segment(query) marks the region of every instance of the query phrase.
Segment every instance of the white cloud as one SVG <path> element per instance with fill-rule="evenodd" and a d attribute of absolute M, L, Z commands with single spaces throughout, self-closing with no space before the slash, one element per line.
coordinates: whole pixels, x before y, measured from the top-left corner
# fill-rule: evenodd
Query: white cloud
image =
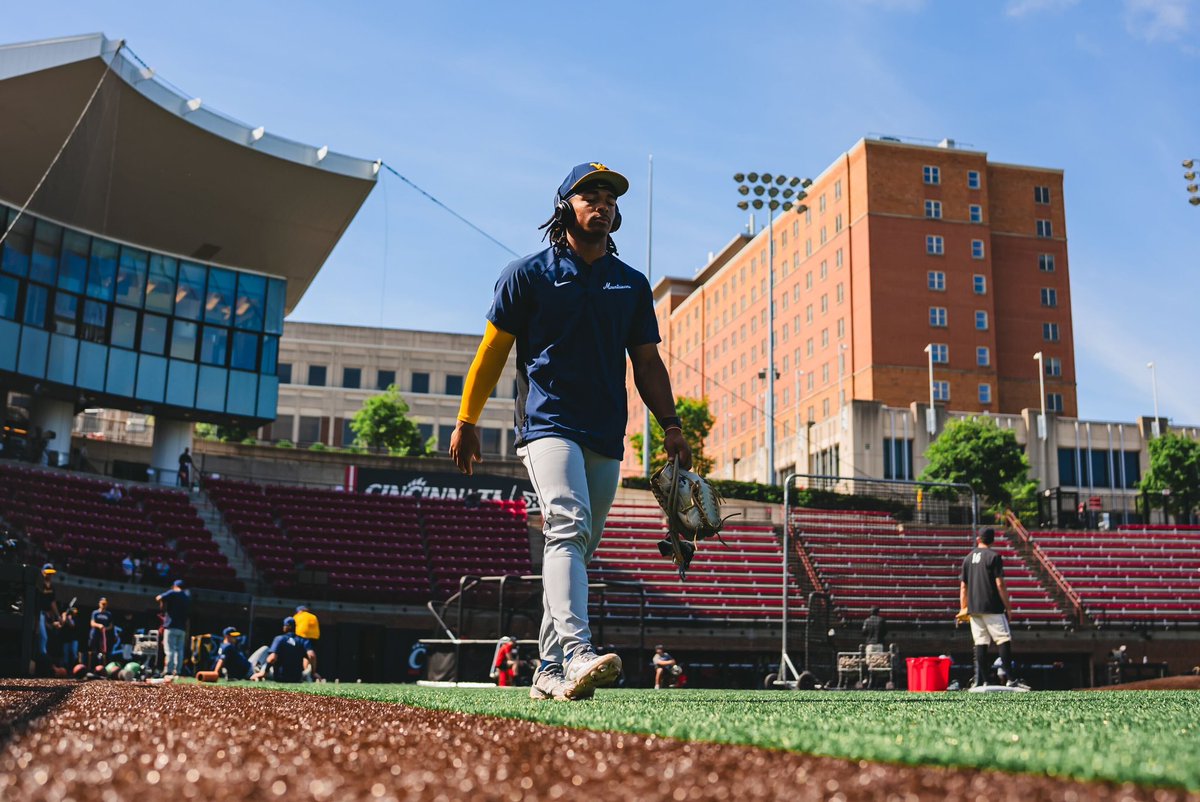
<path fill-rule="evenodd" d="M 1078 0 L 1009 0 L 1004 11 L 1007 15 L 1013 17 L 1022 17 L 1031 14 L 1053 11 L 1060 11 L 1077 4 Z"/>
<path fill-rule="evenodd" d="M 1150 42 L 1157 41 L 1177 41 L 1189 33 L 1190 25 L 1189 17 L 1195 0 L 1125 0 L 1125 23 L 1127 31 L 1132 35 Z"/>

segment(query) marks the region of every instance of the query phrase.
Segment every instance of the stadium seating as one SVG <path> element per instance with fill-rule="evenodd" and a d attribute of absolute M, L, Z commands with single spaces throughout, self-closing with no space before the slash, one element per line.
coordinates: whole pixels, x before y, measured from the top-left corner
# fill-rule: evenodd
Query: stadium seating
<path fill-rule="evenodd" d="M 462 501 L 357 494 L 291 486 L 259 485 L 220 479 L 206 481 L 206 491 L 251 558 L 261 578 L 280 595 L 360 601 L 414 603 L 449 596 L 464 575 L 531 574 L 526 510 L 523 501 L 483 502 L 470 508 Z"/>
<path fill-rule="evenodd" d="M 171 567 L 170 578 L 182 578 L 194 586 L 236 591 L 244 589 L 183 491 L 122 484 L 123 498 L 114 502 L 103 497 L 115 482 L 65 472 L 42 470 L 0 462 L 0 515 L 25 535 L 60 568 L 79 575 L 118 580 L 127 579 L 121 565 L 126 557 L 139 557 L 145 565 L 145 582 L 157 582 L 150 567 L 162 557 Z"/>
<path fill-rule="evenodd" d="M 887 620 L 916 624 L 947 624 L 959 608 L 959 571 L 963 557 L 975 544 L 968 528 L 940 528 L 898 523 L 888 512 L 800 509 L 790 516 L 799 548 L 806 552 L 830 597 L 835 614 L 847 622 L 861 622 L 876 605 Z M 1017 553 L 1001 538 L 993 546 L 1003 556 L 1007 583 L 1015 609 L 1013 618 L 1016 623 L 1064 624 L 1067 619 Z"/>
<path fill-rule="evenodd" d="M 593 582 L 641 583 L 645 593 L 647 623 L 666 623 L 728 620 L 737 621 L 779 621 L 782 609 L 781 579 L 782 555 L 772 525 L 727 524 L 721 535 L 725 545 L 714 539 L 701 544 L 683 582 L 674 566 L 660 554 L 656 544 L 666 536 L 665 521 L 657 505 L 618 503 L 610 511 L 603 539 L 590 567 Z M 608 618 L 637 618 L 637 594 L 606 591 L 605 614 Z M 790 583 L 789 606 L 797 613 L 802 613 L 805 601 L 800 587 Z"/>
<path fill-rule="evenodd" d="M 1081 599 L 1089 616 L 1098 624 L 1115 623 L 1149 623 L 1154 624 L 1195 622 L 1197 609 L 1200 605 L 1200 527 L 1174 527 L 1136 525 L 1122 527 L 1116 532 L 1096 532 L 1032 531 L 1032 537 Z"/>

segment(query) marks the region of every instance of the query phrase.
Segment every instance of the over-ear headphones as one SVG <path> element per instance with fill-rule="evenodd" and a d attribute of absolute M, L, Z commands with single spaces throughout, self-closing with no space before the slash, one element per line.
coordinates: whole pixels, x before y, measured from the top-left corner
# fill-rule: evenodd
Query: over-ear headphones
<path fill-rule="evenodd" d="M 568 200 L 556 195 L 557 199 L 555 209 L 555 213 L 559 220 L 565 225 L 567 220 L 574 214 L 573 208 Z M 621 214 L 618 205 L 614 205 L 614 213 L 613 222 L 610 230 L 610 234 L 616 232 L 620 227 L 622 220 Z"/>

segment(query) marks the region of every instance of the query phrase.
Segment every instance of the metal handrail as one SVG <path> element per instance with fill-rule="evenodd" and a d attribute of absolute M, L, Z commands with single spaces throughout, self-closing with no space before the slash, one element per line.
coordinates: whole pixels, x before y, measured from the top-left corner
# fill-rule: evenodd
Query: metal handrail
<path fill-rule="evenodd" d="M 1010 509 L 1005 511 L 1005 519 L 1011 530 L 1017 533 L 1022 542 L 1029 550 L 1039 565 L 1054 582 L 1073 607 L 1074 618 L 1077 625 L 1084 625 L 1086 617 L 1082 601 L 1066 579 L 1046 556 L 1040 547 L 1024 527 L 1014 512 Z"/>

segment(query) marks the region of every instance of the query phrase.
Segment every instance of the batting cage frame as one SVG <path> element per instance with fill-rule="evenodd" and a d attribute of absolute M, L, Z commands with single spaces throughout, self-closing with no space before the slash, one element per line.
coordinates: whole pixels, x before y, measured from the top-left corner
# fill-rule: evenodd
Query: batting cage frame
<path fill-rule="evenodd" d="M 814 667 L 813 646 L 825 633 L 813 631 L 812 609 L 820 608 L 826 617 L 825 626 L 829 624 L 830 594 L 818 588 L 808 594 L 809 611 L 804 626 L 804 672 L 797 669 L 790 656 L 789 607 L 790 571 L 796 539 L 795 524 L 791 513 L 794 500 L 793 486 L 802 481 L 806 490 L 831 491 L 856 495 L 859 488 L 909 488 L 917 499 L 917 506 L 921 507 L 925 492 L 930 493 L 932 503 L 941 494 L 954 494 L 969 498 L 969 536 L 972 543 L 978 530 L 979 512 L 978 495 L 970 485 L 963 483 L 839 476 L 823 474 L 791 473 L 783 480 L 782 517 L 783 522 L 781 579 L 780 656 L 778 671 L 767 676 L 764 681 L 765 688 L 812 688 L 818 683 L 812 672 Z M 815 579 L 815 568 L 803 557 L 801 569 Z M 947 508 L 946 517 L 951 517 Z"/>

